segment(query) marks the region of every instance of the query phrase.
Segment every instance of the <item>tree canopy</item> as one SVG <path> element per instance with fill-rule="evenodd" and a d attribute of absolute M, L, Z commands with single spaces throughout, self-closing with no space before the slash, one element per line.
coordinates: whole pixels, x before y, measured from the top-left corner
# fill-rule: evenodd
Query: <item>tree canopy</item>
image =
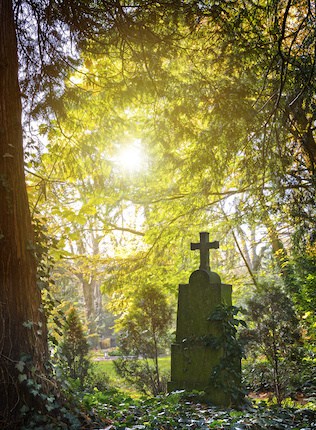
<path fill-rule="evenodd" d="M 183 2 L 175 3 L 157 2 L 116 4 L 110 19 L 102 5 L 95 1 L 94 8 L 114 25 L 108 24 L 106 31 L 94 23 L 95 36 L 88 37 L 82 45 L 81 66 L 68 74 L 63 98 L 64 110 L 41 132 L 47 132 L 49 142 L 42 157 L 41 192 L 44 196 L 51 184 L 58 198 L 58 187 L 71 187 L 63 194 L 66 199 L 71 195 L 85 194 L 86 203 L 76 213 L 84 226 L 84 211 L 97 211 L 101 229 L 104 233 L 115 230 L 133 234 L 160 253 L 166 243 L 182 243 L 181 232 L 192 226 L 193 231 L 203 228 L 221 229 L 223 235 L 239 242 L 245 239 L 244 226 L 252 230 L 261 229 L 260 238 L 274 253 L 287 246 L 297 225 L 307 238 L 312 232 L 314 188 L 313 79 L 313 7 L 303 2 L 245 2 L 239 5 L 234 2 Z M 147 168 L 132 175 L 118 157 L 119 148 L 140 142 Z M 129 204 L 144 217 L 140 229 L 138 224 L 119 226 L 115 220 Z M 71 218 L 70 210 L 68 205 L 64 218 Z M 106 206 L 109 215 L 106 222 L 103 214 Z M 93 200 L 96 192 L 100 200 Z"/>

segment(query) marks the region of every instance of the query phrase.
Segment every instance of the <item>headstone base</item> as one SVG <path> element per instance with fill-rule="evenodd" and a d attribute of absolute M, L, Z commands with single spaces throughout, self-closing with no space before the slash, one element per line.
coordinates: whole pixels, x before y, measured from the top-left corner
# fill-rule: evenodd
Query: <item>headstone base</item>
<path fill-rule="evenodd" d="M 230 395 L 212 384 L 212 371 L 220 362 L 222 355 L 222 351 L 213 349 L 204 345 L 196 345 L 190 346 L 183 344 L 172 344 L 171 348 L 173 370 L 172 379 L 168 384 L 168 392 L 180 390 L 193 391 L 198 391 L 203 392 L 202 399 L 215 405 L 226 406 L 230 405 L 231 401 Z"/>

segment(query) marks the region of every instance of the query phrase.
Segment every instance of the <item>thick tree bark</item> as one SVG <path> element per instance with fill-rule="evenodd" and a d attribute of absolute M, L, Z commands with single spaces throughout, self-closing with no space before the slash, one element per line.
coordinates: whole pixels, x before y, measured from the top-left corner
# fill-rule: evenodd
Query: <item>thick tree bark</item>
<path fill-rule="evenodd" d="M 291 130 L 293 135 L 297 140 L 300 144 L 302 149 L 302 154 L 305 160 L 307 167 L 311 174 L 315 175 L 316 165 L 316 148 L 314 124 L 315 124 L 316 116 L 314 111 L 310 112 L 305 111 L 302 105 L 304 100 L 299 100 L 289 111 L 289 115 L 291 126 Z M 307 106 L 311 104 L 310 100 Z M 308 114 L 310 117 L 308 120 Z"/>
<path fill-rule="evenodd" d="M 23 166 L 23 155 L 21 113 L 21 101 L 18 80 L 17 46 L 12 5 L 12 0 L 0 0 L 0 7 L 0 381 L 1 385 L 0 394 L 0 427 L 3 428 L 11 420 L 10 428 L 15 428 L 14 420 L 18 417 L 21 404 L 33 405 L 35 401 L 28 393 L 26 382 L 19 383 L 18 377 L 22 365 L 16 366 L 23 356 L 28 356 L 32 361 L 37 374 L 42 373 L 47 355 L 46 327 L 41 305 L 41 295 L 36 283 L 36 264 L 34 256 L 34 241 L 29 210 Z M 25 365 L 24 374 L 28 373 Z"/>

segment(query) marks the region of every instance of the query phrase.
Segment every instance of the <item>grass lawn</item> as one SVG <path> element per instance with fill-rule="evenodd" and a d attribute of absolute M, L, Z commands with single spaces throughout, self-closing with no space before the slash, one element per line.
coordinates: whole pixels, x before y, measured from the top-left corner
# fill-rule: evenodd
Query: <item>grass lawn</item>
<path fill-rule="evenodd" d="M 134 397 L 135 395 L 137 398 L 137 392 L 120 377 L 116 372 L 114 364 L 114 360 L 109 359 L 107 360 L 93 361 L 94 372 L 97 378 L 97 379 L 101 380 L 105 378 L 109 378 L 109 381 L 114 387 L 122 389 L 127 392 Z M 165 357 L 160 357 L 159 360 L 160 371 L 165 372 L 170 370 L 170 355 Z"/>
<path fill-rule="evenodd" d="M 117 376 L 113 362 L 113 360 L 103 360 L 101 361 L 94 361 L 93 363 L 94 369 L 97 374 L 102 374 L 104 373 L 112 379 L 112 378 L 116 378 Z"/>
<path fill-rule="evenodd" d="M 109 377 L 115 379 L 119 377 L 116 373 L 114 364 L 114 360 L 101 360 L 99 361 L 95 361 L 94 364 L 95 369 L 96 373 L 106 373 Z M 159 358 L 159 362 L 160 370 L 165 371 L 171 370 L 170 369 L 170 356 L 165 356 L 167 357 L 161 357 Z"/>

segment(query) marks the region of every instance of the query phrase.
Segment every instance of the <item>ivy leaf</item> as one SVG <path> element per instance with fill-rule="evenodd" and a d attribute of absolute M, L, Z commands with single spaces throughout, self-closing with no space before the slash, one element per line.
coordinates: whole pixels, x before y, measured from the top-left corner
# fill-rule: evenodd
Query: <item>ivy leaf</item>
<path fill-rule="evenodd" d="M 26 380 L 27 380 L 27 375 L 25 374 L 19 374 L 18 377 L 19 382 L 21 383 Z"/>
<path fill-rule="evenodd" d="M 18 371 L 22 373 L 24 369 L 25 365 L 25 362 L 21 361 L 19 361 L 15 366 L 16 369 L 18 369 Z"/>
<path fill-rule="evenodd" d="M 23 321 L 23 326 L 29 329 L 30 329 L 32 328 L 34 323 L 32 322 L 34 321 L 25 321 L 24 323 Z"/>

